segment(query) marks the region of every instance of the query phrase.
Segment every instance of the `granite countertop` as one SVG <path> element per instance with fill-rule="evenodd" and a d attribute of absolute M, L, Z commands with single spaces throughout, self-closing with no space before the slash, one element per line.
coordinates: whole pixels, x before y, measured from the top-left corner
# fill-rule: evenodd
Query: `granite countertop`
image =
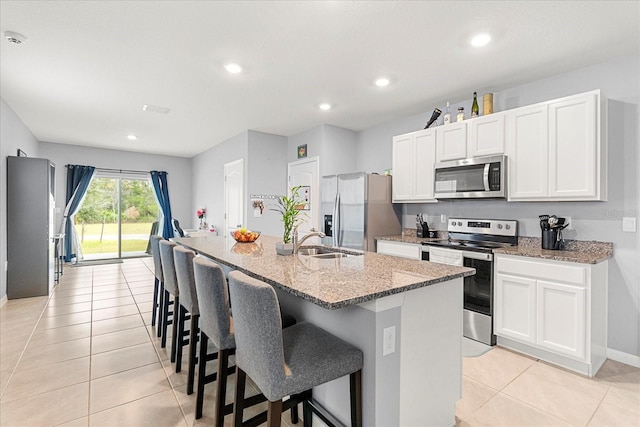
<path fill-rule="evenodd" d="M 607 260 L 613 256 L 613 243 L 609 242 L 587 241 L 569 240 L 565 241 L 565 250 L 546 250 L 541 248 L 541 239 L 534 237 L 519 237 L 518 245 L 513 247 L 494 249 L 494 254 L 500 254 L 530 257 L 560 261 L 590 264 L 596 264 Z"/>
<path fill-rule="evenodd" d="M 417 244 L 421 244 L 425 242 L 436 241 L 440 240 L 447 239 L 449 233 L 440 231 L 435 231 L 439 234 L 434 238 L 416 237 L 416 229 L 403 229 L 403 233 L 401 235 L 383 236 L 375 236 L 376 240 L 380 240 L 393 241 L 407 243 Z"/>
<path fill-rule="evenodd" d="M 275 253 L 275 244 L 280 238 L 263 235 L 254 243 L 236 243 L 230 236 L 216 236 L 176 238 L 172 240 L 220 263 L 231 267 L 327 309 L 336 309 L 360 303 L 457 278 L 474 275 L 474 269 L 401 258 L 369 252 L 344 258 L 324 259 L 301 255 L 280 256 Z"/>
<path fill-rule="evenodd" d="M 613 243 L 609 242 L 587 241 L 569 240 L 565 241 L 565 250 L 547 250 L 541 249 L 541 239 L 536 237 L 525 237 L 519 237 L 517 246 L 493 249 L 492 252 L 496 254 L 501 254 L 530 257 L 553 260 L 589 264 L 596 264 L 607 260 L 613 256 Z M 415 228 L 412 233 L 408 230 L 404 230 L 403 235 L 377 237 L 377 240 L 382 240 L 393 241 L 416 244 L 421 244 L 425 242 L 447 239 L 446 233 L 439 232 L 440 236 L 437 238 L 419 238 L 415 236 Z"/>

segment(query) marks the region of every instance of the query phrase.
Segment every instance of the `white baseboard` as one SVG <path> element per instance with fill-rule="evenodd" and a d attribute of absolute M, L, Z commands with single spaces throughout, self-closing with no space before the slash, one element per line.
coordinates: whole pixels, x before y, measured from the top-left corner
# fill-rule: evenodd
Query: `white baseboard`
<path fill-rule="evenodd" d="M 622 363 L 632 366 L 640 368 L 640 356 L 627 353 L 607 348 L 607 358 Z"/>
<path fill-rule="evenodd" d="M 4 306 L 7 303 L 8 299 L 6 294 L 5 296 L 3 296 L 0 300 L 0 308 Z"/>

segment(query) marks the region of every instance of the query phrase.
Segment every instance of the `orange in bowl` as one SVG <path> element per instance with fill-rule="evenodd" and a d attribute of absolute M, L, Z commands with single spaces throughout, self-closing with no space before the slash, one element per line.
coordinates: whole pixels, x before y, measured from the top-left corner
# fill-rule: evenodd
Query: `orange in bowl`
<path fill-rule="evenodd" d="M 242 243 L 249 243 L 254 242 L 258 239 L 260 235 L 260 231 L 251 231 L 244 228 L 241 228 L 234 231 L 230 232 L 230 234 L 237 242 Z"/>

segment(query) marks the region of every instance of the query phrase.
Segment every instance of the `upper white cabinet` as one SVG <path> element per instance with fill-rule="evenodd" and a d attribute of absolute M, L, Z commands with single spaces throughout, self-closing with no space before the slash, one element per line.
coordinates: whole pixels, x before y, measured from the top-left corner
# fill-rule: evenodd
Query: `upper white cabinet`
<path fill-rule="evenodd" d="M 467 144 L 467 157 L 476 157 L 503 154 L 505 149 L 504 143 L 505 139 L 505 113 L 496 113 L 472 119 L 469 124 L 470 132 Z"/>
<path fill-rule="evenodd" d="M 504 113 L 497 113 L 435 128 L 437 132 L 436 139 L 437 153 L 436 158 L 437 162 L 500 154 L 504 154 L 505 128 L 505 117 Z"/>
<path fill-rule="evenodd" d="M 600 91 L 594 91 L 587 93 L 512 110 L 506 112 L 507 128 L 506 153 L 509 159 L 508 199 L 514 201 L 553 201 L 606 200 L 606 175 L 604 142 L 601 137 L 600 116 Z"/>
<path fill-rule="evenodd" d="M 467 148 L 467 122 L 459 122 L 436 128 L 436 146 L 437 154 L 436 158 L 438 162 L 466 158 Z"/>
<path fill-rule="evenodd" d="M 432 128 L 398 136 L 393 138 L 393 158 L 392 162 L 393 174 L 392 186 L 393 202 L 437 202 L 434 198 L 434 166 L 436 154 L 436 131 Z"/>

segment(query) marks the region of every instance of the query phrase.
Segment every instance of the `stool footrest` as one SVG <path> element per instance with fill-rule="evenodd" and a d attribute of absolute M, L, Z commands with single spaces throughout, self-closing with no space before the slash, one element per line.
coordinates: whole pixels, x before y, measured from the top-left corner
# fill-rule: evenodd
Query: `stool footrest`
<path fill-rule="evenodd" d="M 317 416 L 326 424 L 330 427 L 345 427 L 345 425 L 338 420 L 328 411 L 315 401 L 312 399 L 303 401 L 303 405 L 308 405 L 309 409 Z"/>

